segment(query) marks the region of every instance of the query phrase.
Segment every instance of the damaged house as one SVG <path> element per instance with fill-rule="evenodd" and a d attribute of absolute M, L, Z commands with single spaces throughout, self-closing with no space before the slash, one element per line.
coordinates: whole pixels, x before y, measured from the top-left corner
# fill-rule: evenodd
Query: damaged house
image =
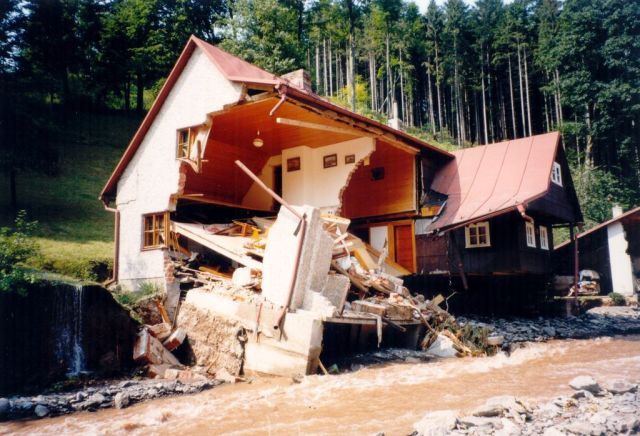
<path fill-rule="evenodd" d="M 581 216 L 557 133 L 449 153 L 397 130 L 337 106 L 312 93 L 308 75 L 302 69 L 279 78 L 192 36 L 103 190 L 99 198 L 115 216 L 115 244 L 114 281 L 131 290 L 152 281 L 165 291 L 165 304 L 171 323 L 184 328 L 195 363 L 209 367 L 222 367 L 235 374 L 248 370 L 285 375 L 313 373 L 320 364 L 320 353 L 351 352 L 387 344 L 415 347 L 438 313 L 438 298 L 429 301 L 409 293 L 402 278 L 413 275 L 430 278 L 457 275 L 467 284 L 469 276 L 547 272 L 553 225 L 579 223 Z M 491 263 L 481 259 L 490 253 Z"/>

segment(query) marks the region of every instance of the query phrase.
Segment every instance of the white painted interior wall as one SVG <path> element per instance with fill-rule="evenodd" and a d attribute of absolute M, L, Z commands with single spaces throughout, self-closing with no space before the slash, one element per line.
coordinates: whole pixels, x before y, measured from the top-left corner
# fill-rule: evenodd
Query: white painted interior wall
<path fill-rule="evenodd" d="M 631 258 L 627 252 L 628 244 L 622 223 L 615 222 L 607 226 L 607 231 L 609 251 L 609 256 L 612 279 L 612 283 L 613 291 L 624 295 L 631 296 L 634 292 L 632 267 Z"/>
<path fill-rule="evenodd" d="M 170 195 L 178 191 L 179 163 L 176 159 L 176 129 L 205 122 L 207 113 L 222 109 L 223 105 L 237 101 L 241 94 L 241 86 L 226 80 L 200 49 L 196 47 L 180 76 L 173 87 L 136 153 L 119 180 L 116 205 L 121 214 L 118 282 L 134 291 L 140 282 L 161 280 L 164 276 L 162 249 L 142 251 L 142 214 L 161 212 L 170 208 Z"/>
<path fill-rule="evenodd" d="M 287 202 L 297 205 L 308 205 L 325 209 L 336 209 L 340 204 L 340 194 L 356 164 L 371 154 L 375 149 L 375 140 L 371 138 L 360 138 L 316 148 L 311 148 L 304 145 L 284 150 L 282 154 L 283 174 L 283 197 Z M 287 158 L 300 157 L 301 161 L 301 170 L 287 173 L 286 166 Z M 323 164 L 323 157 L 332 154 L 337 154 L 337 166 L 324 169 Z M 345 165 L 345 155 L 355 154 L 355 163 Z"/>
<path fill-rule="evenodd" d="M 388 239 L 388 230 L 387 226 L 376 226 L 374 227 L 370 227 L 369 232 L 370 241 L 369 242 L 372 247 L 378 251 L 382 251 Z"/>

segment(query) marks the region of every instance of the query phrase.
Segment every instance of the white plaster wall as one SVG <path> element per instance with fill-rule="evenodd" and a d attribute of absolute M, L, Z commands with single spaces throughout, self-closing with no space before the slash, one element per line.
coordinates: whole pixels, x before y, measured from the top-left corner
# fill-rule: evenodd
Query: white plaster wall
<path fill-rule="evenodd" d="M 634 291 L 632 269 L 631 259 L 627 252 L 628 245 L 622 223 L 616 222 L 607 226 L 610 265 L 612 277 L 612 283 L 613 291 L 625 295 L 632 296 Z"/>
<path fill-rule="evenodd" d="M 201 50 L 196 47 L 185 67 L 152 124 L 135 155 L 119 180 L 116 204 L 121 214 L 119 264 L 119 280 L 131 287 L 137 282 L 164 277 L 162 250 L 141 251 L 142 241 L 142 214 L 160 212 L 171 207 L 169 200 L 171 194 L 178 191 L 179 163 L 176 159 L 176 129 L 205 122 L 207 113 L 221 109 L 223 105 L 239 100 L 241 90 L 240 85 L 227 81 Z"/>
<path fill-rule="evenodd" d="M 360 138 L 313 149 L 306 146 L 301 146 L 283 150 L 282 156 L 283 172 L 283 197 L 287 202 L 297 205 L 309 205 L 320 208 L 337 208 L 340 204 L 340 193 L 345 185 L 350 174 L 357 162 L 370 155 L 375 149 L 375 141 L 371 138 Z M 286 167 L 287 159 L 293 157 L 301 157 L 301 171 L 287 172 Z M 337 154 L 337 167 L 323 168 L 323 156 Z M 345 156 L 349 154 L 355 154 L 355 164 L 345 164 Z"/>
<path fill-rule="evenodd" d="M 248 191 L 243 198 L 242 205 L 251 208 L 269 210 L 273 203 L 273 198 L 268 194 L 257 184 L 253 183 Z M 271 156 L 261 171 L 258 175 L 259 179 L 269 187 L 273 189 L 274 185 L 274 167 L 278 166 L 282 164 L 282 155 L 277 155 L 275 156 Z"/>
<path fill-rule="evenodd" d="M 387 243 L 388 237 L 388 230 L 387 226 L 377 226 L 375 227 L 370 227 L 369 232 L 370 241 L 370 245 L 376 250 L 381 251 L 384 249 L 385 243 Z"/>

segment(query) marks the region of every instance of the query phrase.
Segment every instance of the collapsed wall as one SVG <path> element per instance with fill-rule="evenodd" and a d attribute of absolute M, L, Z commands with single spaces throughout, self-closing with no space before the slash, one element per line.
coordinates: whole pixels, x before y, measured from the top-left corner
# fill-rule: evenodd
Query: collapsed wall
<path fill-rule="evenodd" d="M 189 301 L 185 301 L 181 306 L 176 323 L 188 333 L 188 340 L 182 354 L 186 356 L 182 360 L 184 364 L 197 365 L 214 369 L 226 369 L 230 374 L 237 375 L 242 373 L 245 354 L 245 346 L 247 339 L 247 332 L 240 322 L 225 317 L 204 309 Z"/>

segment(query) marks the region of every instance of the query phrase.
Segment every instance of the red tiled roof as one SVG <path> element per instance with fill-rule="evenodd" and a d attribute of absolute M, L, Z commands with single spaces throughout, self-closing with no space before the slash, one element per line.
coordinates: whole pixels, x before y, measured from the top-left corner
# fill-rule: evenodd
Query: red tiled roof
<path fill-rule="evenodd" d="M 549 188 L 551 171 L 560 137 L 559 133 L 553 132 L 525 138 L 464 149 L 453 152 L 455 158 L 444 166 L 437 174 L 431 186 L 432 190 L 448 196 L 443 213 L 429 226 L 428 231 L 440 231 L 454 228 L 515 209 L 544 195 Z"/>

